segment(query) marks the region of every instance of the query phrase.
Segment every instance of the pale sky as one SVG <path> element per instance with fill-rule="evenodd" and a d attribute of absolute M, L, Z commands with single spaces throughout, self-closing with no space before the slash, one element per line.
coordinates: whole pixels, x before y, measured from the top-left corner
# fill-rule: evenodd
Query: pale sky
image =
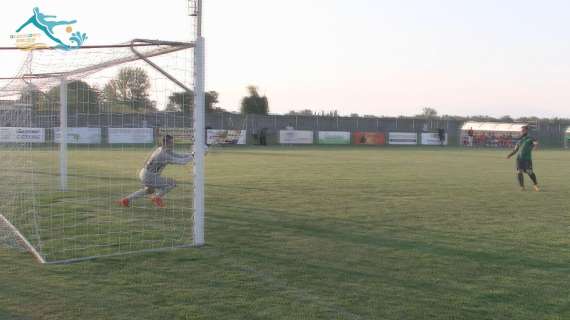
<path fill-rule="evenodd" d="M 414 115 L 427 106 L 435 108 L 442 114 L 473 115 L 570 117 L 570 1 L 554 0 L 389 0 L 291 0 L 285 1 L 263 0 L 205 0 L 204 34 L 207 42 L 207 89 L 219 91 L 221 107 L 237 112 L 247 85 L 254 84 L 269 98 L 271 113 L 283 113 L 293 109 L 338 110 L 343 114 Z M 122 0 L 74 1 L 58 0 L 3 2 L 0 17 L 0 46 L 13 46 L 10 36 L 18 26 L 31 16 L 33 6 L 64 19 L 78 19 L 77 28 L 89 34 L 88 44 L 105 44 L 123 42 L 136 37 L 169 40 L 186 40 L 191 35 L 185 0 L 144 1 Z M 0 58 L 0 76 L 13 73 L 18 63 Z"/>

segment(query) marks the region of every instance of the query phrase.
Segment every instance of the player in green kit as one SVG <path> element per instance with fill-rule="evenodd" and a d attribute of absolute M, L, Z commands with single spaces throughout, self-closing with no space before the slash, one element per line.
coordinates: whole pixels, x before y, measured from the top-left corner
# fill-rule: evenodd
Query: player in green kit
<path fill-rule="evenodd" d="M 538 146 L 538 142 L 528 134 L 529 128 L 526 126 L 522 128 L 522 135 L 519 141 L 516 145 L 514 149 L 507 157 L 509 159 L 513 156 L 518 153 L 517 158 L 517 175 L 521 190 L 525 190 L 523 173 L 527 173 L 533 182 L 534 186 L 534 190 L 538 192 L 540 189 L 538 185 L 537 178 L 533 170 L 532 156 L 532 152 L 535 147 Z"/>

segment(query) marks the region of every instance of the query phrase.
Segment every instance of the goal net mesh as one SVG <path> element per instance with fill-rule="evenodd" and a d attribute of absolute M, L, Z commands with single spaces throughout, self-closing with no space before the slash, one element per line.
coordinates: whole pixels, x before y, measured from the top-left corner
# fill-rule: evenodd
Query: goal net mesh
<path fill-rule="evenodd" d="M 192 120 L 193 100 L 194 73 L 193 44 L 140 40 L 113 46 L 95 46 L 69 51 L 51 49 L 27 51 L 1 50 L 2 60 L 22 64 L 16 75 L 0 75 L 0 206 L 0 214 L 10 223 L 0 225 L 0 242 L 21 248 L 23 237 L 40 258 L 49 263 L 68 262 L 98 257 L 189 246 L 193 244 L 193 186 L 191 166 L 168 166 L 162 174 L 176 180 L 176 187 L 164 197 L 166 208 L 157 208 L 148 198 L 136 199 L 127 207 L 118 206 L 118 200 L 142 187 L 137 173 L 143 166 L 147 157 L 159 143 L 161 136 L 168 134 L 175 136 L 175 153 L 189 154 L 192 150 L 193 138 Z M 62 128 L 61 113 L 62 101 L 66 100 L 67 120 Z M 68 132 L 62 140 L 62 130 Z M 63 139 L 66 147 L 59 145 Z"/>

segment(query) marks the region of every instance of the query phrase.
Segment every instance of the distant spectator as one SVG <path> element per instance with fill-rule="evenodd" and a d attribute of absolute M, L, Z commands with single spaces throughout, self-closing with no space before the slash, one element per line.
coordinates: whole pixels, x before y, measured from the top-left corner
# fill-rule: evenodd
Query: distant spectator
<path fill-rule="evenodd" d="M 468 131 L 468 143 L 470 147 L 473 147 L 474 136 L 474 132 L 472 126 Z"/>
<path fill-rule="evenodd" d="M 440 145 L 443 147 L 445 144 L 445 129 L 441 128 L 439 129 L 438 130 L 438 136 L 440 141 Z"/>
<path fill-rule="evenodd" d="M 287 130 L 295 130 L 295 129 L 291 123 L 290 123 L 284 128 Z"/>
<path fill-rule="evenodd" d="M 262 128 L 259 133 L 259 144 L 262 145 L 267 145 L 267 140 L 266 142 L 267 136 L 267 130 L 266 128 Z"/>

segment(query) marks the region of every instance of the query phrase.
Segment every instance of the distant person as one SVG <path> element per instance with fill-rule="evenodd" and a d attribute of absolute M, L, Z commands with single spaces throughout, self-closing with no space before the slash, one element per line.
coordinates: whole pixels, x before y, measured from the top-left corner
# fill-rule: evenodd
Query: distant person
<path fill-rule="evenodd" d="M 473 147 L 474 136 L 474 132 L 472 126 L 468 131 L 468 143 L 470 147 Z"/>
<path fill-rule="evenodd" d="M 532 151 L 538 146 L 538 142 L 533 138 L 529 136 L 529 128 L 526 126 L 522 128 L 522 135 L 514 149 L 507 157 L 509 159 L 513 156 L 518 153 L 516 162 L 517 174 L 518 181 L 522 191 L 525 191 L 524 178 L 523 173 L 527 173 L 533 182 L 535 191 L 540 191 L 538 184 L 536 175 L 533 170 Z"/>
<path fill-rule="evenodd" d="M 284 128 L 287 130 L 294 130 L 294 128 L 292 124 L 290 123 Z"/>
<path fill-rule="evenodd" d="M 176 181 L 171 178 L 166 178 L 161 176 L 162 171 L 170 164 L 185 165 L 194 159 L 194 154 L 179 155 L 173 152 L 174 139 L 171 135 L 167 135 L 162 138 L 161 146 L 155 149 L 149 156 L 145 162 L 144 166 L 139 172 L 139 178 L 143 187 L 139 190 L 118 201 L 119 206 L 129 207 L 134 200 L 150 195 L 150 199 L 156 207 L 164 207 L 163 198 L 167 193 L 176 187 Z"/>
<path fill-rule="evenodd" d="M 445 129 L 441 128 L 439 129 L 438 130 L 438 136 L 440 141 L 440 145 L 443 147 L 445 145 L 446 135 L 445 133 Z"/>
<path fill-rule="evenodd" d="M 260 145 L 264 145 L 263 146 L 267 145 L 267 128 L 263 128 L 260 130 L 259 137 L 259 141 Z"/>

